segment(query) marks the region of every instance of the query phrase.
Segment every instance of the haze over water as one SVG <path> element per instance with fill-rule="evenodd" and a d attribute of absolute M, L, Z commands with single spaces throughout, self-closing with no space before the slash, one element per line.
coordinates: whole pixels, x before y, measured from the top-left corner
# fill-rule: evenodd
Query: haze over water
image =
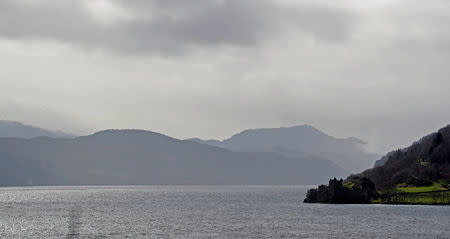
<path fill-rule="evenodd" d="M 38 187 L 0 188 L 0 238 L 178 238 L 450 238 L 450 206 L 402 206 L 380 205 L 340 205 L 302 204 L 308 186 L 224 186 L 134 187 Z"/>

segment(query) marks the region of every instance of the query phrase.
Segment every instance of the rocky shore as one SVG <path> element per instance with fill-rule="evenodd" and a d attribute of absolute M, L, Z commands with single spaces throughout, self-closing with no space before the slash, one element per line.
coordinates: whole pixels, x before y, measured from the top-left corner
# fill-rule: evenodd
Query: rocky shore
<path fill-rule="evenodd" d="M 354 204 L 371 203 L 371 200 L 379 197 L 374 184 L 370 179 L 363 177 L 365 178 L 359 178 L 355 180 L 350 184 L 344 186 L 344 182 L 342 179 L 338 180 L 335 178 L 330 180 L 328 185 L 321 185 L 316 189 L 312 189 L 308 190 L 306 198 L 304 200 L 305 203 L 325 203 L 348 204 Z"/>

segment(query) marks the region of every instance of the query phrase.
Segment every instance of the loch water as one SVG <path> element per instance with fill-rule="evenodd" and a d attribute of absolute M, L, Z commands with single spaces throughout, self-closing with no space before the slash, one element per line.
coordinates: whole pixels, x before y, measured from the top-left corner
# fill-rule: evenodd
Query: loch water
<path fill-rule="evenodd" d="M 88 187 L 34 187 L 0 188 L 0 238 L 450 238 L 450 206 L 363 205 L 342 205 L 308 204 L 301 203 L 309 186 L 138 186 Z"/>

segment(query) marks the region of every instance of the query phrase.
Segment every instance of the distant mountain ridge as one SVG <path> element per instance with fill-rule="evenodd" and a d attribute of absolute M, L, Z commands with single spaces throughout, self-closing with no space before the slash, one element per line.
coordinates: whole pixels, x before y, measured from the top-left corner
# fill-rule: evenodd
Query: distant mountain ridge
<path fill-rule="evenodd" d="M 257 152 L 253 153 L 235 152 L 222 148 L 174 138 L 153 132 L 140 130 L 104 130 L 88 136 L 77 137 L 72 139 L 61 139 L 46 137 L 38 137 L 30 139 L 16 138 L 0 138 L 0 185 L 12 186 L 29 185 L 148 185 L 231 184 L 314 184 L 325 181 L 330 175 L 343 176 L 349 172 L 327 160 L 302 158 L 298 159 L 291 159 L 272 152 Z"/>
<path fill-rule="evenodd" d="M 340 166 L 354 172 L 373 166 L 373 162 L 380 157 L 379 155 L 367 153 L 364 148 L 365 142 L 359 139 L 351 137 L 343 139 L 330 136 L 315 128 L 309 125 L 299 125 L 301 126 L 274 128 L 250 129 L 242 131 L 223 141 L 213 140 L 202 140 L 198 138 L 188 139 L 196 142 L 224 148 L 238 152 L 275 152 L 291 158 L 296 158 L 313 157 L 331 160 Z"/>
<path fill-rule="evenodd" d="M 72 138 L 76 136 L 69 134 L 63 132 L 55 131 L 48 130 L 33 126 L 23 124 L 19 122 L 12 121 L 0 120 L 0 137 L 11 137 L 24 138 L 29 139 L 42 136 L 57 138 Z"/>

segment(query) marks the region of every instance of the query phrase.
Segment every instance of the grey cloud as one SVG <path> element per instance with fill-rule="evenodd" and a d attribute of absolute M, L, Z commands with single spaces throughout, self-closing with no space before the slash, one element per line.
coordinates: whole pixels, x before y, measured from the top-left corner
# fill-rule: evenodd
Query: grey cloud
<path fill-rule="evenodd" d="M 225 45 L 240 46 L 245 47 L 258 45 L 275 36 L 286 27 L 290 27 L 318 39 L 337 41 L 345 40 L 349 36 L 352 23 L 352 14 L 341 9 L 327 7 L 306 5 L 289 8 L 268 0 L 248 1 L 235 0 L 215 1 L 177 1 L 173 0 L 143 1 L 134 1 L 112 0 L 113 3 L 129 14 L 132 18 L 105 25 L 99 22 L 87 11 L 83 1 L 70 1 L 66 0 L 56 1 L 47 0 L 36 2 L 5 0 L 0 3 L 0 37 L 11 39 L 29 39 L 52 40 L 63 42 L 89 48 L 104 48 L 132 54 L 141 53 L 149 54 L 154 53 L 172 54 L 181 52 L 190 47 L 209 47 Z"/>
<path fill-rule="evenodd" d="M 94 129 L 117 128 L 145 128 L 178 137 L 222 138 L 245 128 L 286 126 L 307 123 L 340 137 L 357 136 L 375 145 L 374 150 L 384 153 L 398 147 L 409 145 L 412 141 L 445 125 L 450 117 L 449 100 L 450 24 L 448 0 L 439 0 L 428 3 L 418 0 L 379 3 L 369 2 L 375 7 L 368 7 L 356 0 L 338 2 L 339 7 L 325 6 L 314 0 L 296 0 L 293 9 L 268 0 L 188 1 L 160 0 L 114 0 L 115 4 L 132 16 L 110 24 L 101 23 L 81 4 L 92 0 L 42 0 L 38 1 L 0 0 L 0 59 L 5 66 L 0 72 L 0 117 L 55 129 L 66 129 L 70 126 L 72 132 L 82 134 Z M 46 42 L 30 43 L 16 40 L 40 39 L 79 46 L 66 48 Z M 92 54 L 79 48 L 90 50 L 100 48 L 114 51 L 120 54 Z M 193 53 L 177 57 L 188 50 Z M 126 54 L 135 54 L 130 57 L 121 57 Z M 142 53 L 146 57 L 133 57 Z M 47 50 L 57 53 L 47 55 Z M 42 110 L 31 111 L 40 106 Z M 13 106 L 8 100 L 18 104 Z"/>
<path fill-rule="evenodd" d="M 334 8 L 304 5 L 300 8 L 298 8 L 291 12 L 293 21 L 295 21 L 295 24 L 300 30 L 311 34 L 317 38 L 334 42 L 346 41 L 351 36 L 352 32 L 351 32 L 356 16 L 348 11 L 340 10 Z"/>

